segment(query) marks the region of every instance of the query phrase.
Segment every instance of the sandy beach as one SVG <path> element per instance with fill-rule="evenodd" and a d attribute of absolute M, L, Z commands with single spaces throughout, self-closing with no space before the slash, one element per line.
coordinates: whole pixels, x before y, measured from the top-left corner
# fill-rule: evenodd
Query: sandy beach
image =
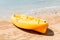
<path fill-rule="evenodd" d="M 50 14 L 42 14 L 38 15 L 37 13 L 36 17 L 41 18 L 45 20 L 49 23 L 48 29 L 46 33 L 47 34 L 43 34 L 32 31 L 25 30 L 18 28 L 12 24 L 10 20 L 4 19 L 0 19 L 0 40 L 60 40 L 60 13 L 54 13 Z M 34 14 L 30 16 L 36 16 Z"/>
<path fill-rule="evenodd" d="M 60 40 L 60 0 L 0 0 L 0 40 Z M 14 25 L 12 23 L 10 20 L 11 20 L 11 15 L 15 13 L 22 14 L 23 14 L 35 17 L 46 20 L 48 23 L 49 24 L 46 34 L 43 34 L 33 31 L 26 30 L 18 28 Z"/>

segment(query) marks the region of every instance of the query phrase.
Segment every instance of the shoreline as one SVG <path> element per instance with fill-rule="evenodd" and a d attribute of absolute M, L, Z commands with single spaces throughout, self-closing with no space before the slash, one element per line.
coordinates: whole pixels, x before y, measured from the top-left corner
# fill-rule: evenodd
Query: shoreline
<path fill-rule="evenodd" d="M 39 15 L 43 14 L 41 15 L 46 14 L 53 14 L 60 13 L 60 6 L 52 6 L 50 7 L 45 7 L 32 9 L 24 10 L 23 12 L 23 9 L 21 13 L 21 11 L 17 9 L 17 11 L 15 8 L 15 12 L 13 9 L 7 9 L 4 11 L 3 9 L 1 14 L 0 17 L 8 19 L 6 18 L 10 18 L 10 16 L 14 13 L 22 14 L 29 15 Z"/>

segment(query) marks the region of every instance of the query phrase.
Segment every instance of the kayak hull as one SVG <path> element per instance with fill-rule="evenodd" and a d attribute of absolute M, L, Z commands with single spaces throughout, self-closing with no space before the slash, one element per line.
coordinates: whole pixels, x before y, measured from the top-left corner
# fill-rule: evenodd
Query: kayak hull
<path fill-rule="evenodd" d="M 36 32 L 46 33 L 48 27 L 48 23 L 46 22 L 47 23 L 43 23 L 44 20 L 37 19 L 38 20 L 43 21 L 39 24 L 36 24 L 38 23 L 34 21 L 34 23 L 32 20 L 32 23 L 30 22 L 31 20 L 30 19 L 28 20 L 25 19 L 26 15 L 24 15 L 24 18 L 23 15 L 19 15 L 18 13 L 18 15 L 16 14 L 12 16 L 11 21 L 13 24 L 20 28 L 31 30 L 38 31 Z M 31 17 L 35 19 L 32 19 L 35 20 L 37 18 Z M 19 18 L 21 17 L 24 19 Z M 30 17 L 29 15 L 28 18 Z M 17 16 L 16 17 L 16 15 L 17 15 Z"/>

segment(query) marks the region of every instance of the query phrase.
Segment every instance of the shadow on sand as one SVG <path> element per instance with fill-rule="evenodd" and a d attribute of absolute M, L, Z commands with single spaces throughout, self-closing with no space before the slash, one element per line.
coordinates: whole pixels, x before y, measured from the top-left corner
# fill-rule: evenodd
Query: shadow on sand
<path fill-rule="evenodd" d="M 20 28 L 16 26 L 18 28 L 21 30 L 23 30 L 25 32 L 33 34 L 40 35 L 50 36 L 54 36 L 54 32 L 50 29 L 48 28 L 46 33 L 45 34 L 32 30 L 28 30 Z"/>
<path fill-rule="evenodd" d="M 26 29 L 20 28 L 13 24 L 15 26 L 21 30 L 28 33 L 39 35 L 51 36 L 54 36 L 54 32 L 50 29 L 48 28 L 45 34 L 32 30 L 28 30 Z"/>
<path fill-rule="evenodd" d="M 33 34 L 41 35 L 50 36 L 54 36 L 54 32 L 50 29 L 48 28 L 46 33 L 45 34 L 32 30 L 28 30 L 20 28 L 18 28 L 26 32 Z"/>

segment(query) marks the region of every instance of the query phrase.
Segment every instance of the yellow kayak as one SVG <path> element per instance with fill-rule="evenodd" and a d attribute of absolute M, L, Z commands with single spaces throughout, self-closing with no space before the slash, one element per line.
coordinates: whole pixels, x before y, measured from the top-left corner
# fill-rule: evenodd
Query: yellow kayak
<path fill-rule="evenodd" d="M 20 14 L 14 14 L 11 19 L 12 23 L 18 27 L 20 28 L 32 30 L 43 33 L 47 33 L 46 32 L 48 26 L 48 23 L 44 20 L 32 17 L 33 16 L 29 16 Z"/>

